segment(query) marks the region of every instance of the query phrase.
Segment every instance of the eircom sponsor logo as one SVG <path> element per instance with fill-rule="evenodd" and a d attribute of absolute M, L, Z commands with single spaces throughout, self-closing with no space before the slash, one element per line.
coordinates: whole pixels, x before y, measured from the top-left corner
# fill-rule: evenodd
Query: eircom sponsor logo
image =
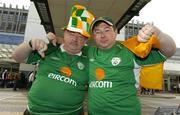
<path fill-rule="evenodd" d="M 90 88 L 112 88 L 112 82 L 106 81 L 91 81 L 89 85 Z"/>
<path fill-rule="evenodd" d="M 73 79 L 72 79 L 68 77 L 57 74 L 51 73 L 49 73 L 48 76 L 49 78 L 54 79 L 59 81 L 64 82 L 68 84 L 70 84 L 76 86 L 77 86 L 76 80 L 75 82 Z"/>
<path fill-rule="evenodd" d="M 108 81 L 103 81 L 103 80 L 105 76 L 106 75 L 104 70 L 102 69 L 104 68 L 98 67 L 95 69 L 95 77 L 97 81 L 91 81 L 89 85 L 90 88 L 112 88 L 112 82 Z"/>

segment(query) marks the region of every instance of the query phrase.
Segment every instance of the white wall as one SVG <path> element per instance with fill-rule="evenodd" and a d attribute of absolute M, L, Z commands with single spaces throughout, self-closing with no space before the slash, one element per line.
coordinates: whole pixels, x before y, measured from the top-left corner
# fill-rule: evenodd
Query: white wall
<path fill-rule="evenodd" d="M 43 39 L 47 41 L 46 38 L 46 33 L 44 28 L 43 25 L 39 24 L 41 23 L 40 18 L 33 2 L 31 2 L 28 14 L 28 16 L 25 32 L 25 39 L 23 40 L 28 41 L 33 38 L 38 38 Z"/>
<path fill-rule="evenodd" d="M 34 71 L 35 67 L 34 65 L 29 64 L 21 63 L 19 69 L 21 71 Z"/>
<path fill-rule="evenodd" d="M 170 72 L 171 71 L 175 73 L 173 74 L 180 74 L 180 63 L 179 63 L 175 61 L 173 62 L 165 62 L 164 65 L 164 70 Z"/>
<path fill-rule="evenodd" d="M 124 41 L 125 39 L 125 28 L 122 28 L 116 38 L 116 40 Z"/>

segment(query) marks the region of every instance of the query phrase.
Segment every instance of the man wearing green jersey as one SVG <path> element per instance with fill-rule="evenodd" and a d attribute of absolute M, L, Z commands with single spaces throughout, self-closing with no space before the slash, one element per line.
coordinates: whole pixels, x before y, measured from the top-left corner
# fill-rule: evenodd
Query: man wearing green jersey
<path fill-rule="evenodd" d="M 28 94 L 28 102 L 27 111 L 23 114 L 28 115 L 81 115 L 83 108 L 83 102 L 86 89 L 86 86 L 88 82 L 88 64 L 86 56 L 82 55 L 81 49 L 85 44 L 87 40 L 90 36 L 89 32 L 90 30 L 90 25 L 94 18 L 94 17 L 90 12 L 86 10 L 86 8 L 80 5 L 75 5 L 72 9 L 70 18 L 68 26 L 64 30 L 63 43 L 58 47 L 54 47 L 51 43 L 47 45 L 43 40 L 37 39 L 33 39 L 28 43 L 24 42 L 17 47 L 13 53 L 12 56 L 17 62 L 21 62 L 27 58 L 28 58 L 27 62 L 30 63 L 34 62 L 39 61 L 38 72 L 37 70 L 36 78 Z M 83 18 L 85 20 L 80 20 Z"/>
<path fill-rule="evenodd" d="M 156 27 L 148 24 L 140 30 L 138 35 L 137 35 L 139 42 L 147 42 L 152 34 L 155 34 L 159 40 L 160 46 L 159 50 L 153 48 L 150 52 L 148 56 L 142 59 L 138 57 L 128 49 L 122 44 L 116 41 L 117 32 L 112 21 L 107 18 L 101 17 L 92 22 L 91 28 L 92 37 L 95 41 L 97 47 L 90 47 L 85 49 L 84 52 L 88 54 L 89 62 L 89 78 L 88 101 L 88 111 L 89 115 L 141 115 L 141 109 L 139 100 L 137 96 L 137 93 L 135 85 L 136 81 L 136 75 L 139 75 L 139 73 L 141 66 L 156 64 L 166 60 L 166 58 L 171 56 L 175 53 L 176 47 L 174 42 L 171 37 L 162 32 Z"/>
<path fill-rule="evenodd" d="M 174 42 L 171 37 L 161 31 L 156 27 L 148 24 L 140 30 L 137 36 L 139 42 L 145 43 L 149 41 L 152 34 L 156 35 L 160 44 L 160 49 L 154 48 L 150 51 L 148 56 L 144 57 L 143 59 L 139 57 L 121 43 L 116 41 L 117 32 L 115 26 L 111 20 L 107 18 L 101 17 L 93 22 L 91 26 L 92 38 L 95 40 L 96 46 L 92 47 L 91 46 L 87 46 L 83 48 L 83 53 L 88 56 L 89 60 L 89 78 L 88 101 L 88 114 L 91 115 L 141 115 L 141 109 L 139 100 L 137 96 L 137 91 L 135 86 L 137 77 L 138 77 L 140 72 L 141 66 L 146 66 L 156 64 L 164 61 L 175 53 L 176 47 Z M 52 34 L 49 39 L 54 40 L 56 39 L 52 33 L 49 33 Z"/>

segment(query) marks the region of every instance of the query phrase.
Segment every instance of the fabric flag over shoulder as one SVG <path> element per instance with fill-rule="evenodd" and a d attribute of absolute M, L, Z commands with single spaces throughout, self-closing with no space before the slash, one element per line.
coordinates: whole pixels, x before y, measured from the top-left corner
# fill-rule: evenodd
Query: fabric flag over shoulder
<path fill-rule="evenodd" d="M 164 62 L 156 64 L 149 66 L 142 66 L 140 73 L 140 86 L 146 88 L 162 90 L 163 88 L 163 64 Z M 156 36 L 154 35 L 152 35 L 149 41 L 145 43 L 142 43 L 138 42 L 137 37 L 137 36 L 132 37 L 127 40 L 122 42 L 122 44 L 130 50 L 136 55 L 139 57 L 144 58 L 149 54 L 152 48 L 160 48 L 160 44 Z"/>

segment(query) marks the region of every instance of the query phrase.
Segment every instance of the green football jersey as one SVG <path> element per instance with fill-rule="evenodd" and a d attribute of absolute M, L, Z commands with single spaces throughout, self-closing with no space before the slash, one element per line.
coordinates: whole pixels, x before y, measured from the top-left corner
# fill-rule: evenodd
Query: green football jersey
<path fill-rule="evenodd" d="M 87 61 L 88 61 L 85 56 L 71 55 L 65 52 L 62 52 L 60 48 L 58 47 L 52 47 L 52 45 L 49 45 L 48 52 L 47 50 L 45 58 L 40 58 L 37 53 L 32 53 L 28 59 L 28 63 L 31 63 L 35 61 L 40 60 L 39 63 L 38 72 L 37 70 L 36 78 L 28 94 L 28 109 L 32 115 L 47 115 L 45 114 L 52 115 L 79 115 L 82 111 L 84 97 L 86 90 L 86 86 L 88 82 L 88 65 Z"/>
<path fill-rule="evenodd" d="M 119 43 L 117 43 L 110 49 L 106 50 L 102 50 L 95 47 L 89 47 L 88 51 L 89 65 L 89 79 L 88 102 L 88 109 L 89 115 L 140 115 L 141 111 L 140 102 L 137 96 L 137 91 L 135 86 L 136 80 L 135 80 L 142 65 L 145 65 L 158 63 L 164 61 L 165 59 L 157 50 L 153 50 L 148 56 L 147 58 L 143 59 L 137 57 L 129 50 Z"/>

